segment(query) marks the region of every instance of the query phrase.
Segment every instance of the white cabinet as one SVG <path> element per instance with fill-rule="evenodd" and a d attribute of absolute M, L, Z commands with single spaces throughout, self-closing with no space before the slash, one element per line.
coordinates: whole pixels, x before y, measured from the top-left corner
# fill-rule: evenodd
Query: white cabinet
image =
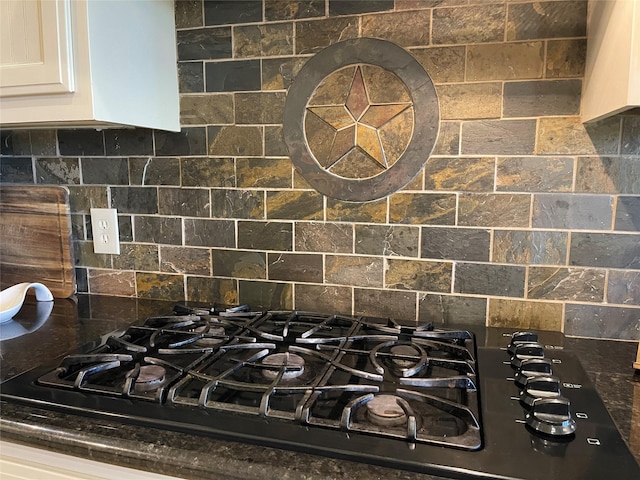
<path fill-rule="evenodd" d="M 100 0 L 1 0 L 0 6 L 0 124 L 5 128 L 136 126 L 174 131 L 179 131 L 179 97 L 177 72 L 174 4 L 172 0 L 140 0 L 122 1 Z"/>
<path fill-rule="evenodd" d="M 587 122 L 597 120 L 635 108 L 640 107 L 640 0 L 589 0 L 587 58 L 582 97 L 582 121 Z"/>

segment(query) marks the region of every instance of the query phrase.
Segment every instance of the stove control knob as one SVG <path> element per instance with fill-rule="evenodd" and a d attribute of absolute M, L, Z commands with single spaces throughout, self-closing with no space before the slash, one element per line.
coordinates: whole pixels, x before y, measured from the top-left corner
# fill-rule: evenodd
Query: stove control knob
<path fill-rule="evenodd" d="M 511 366 L 515 369 L 519 369 L 521 365 L 522 361 L 532 358 L 544 358 L 544 349 L 542 345 L 538 343 L 521 343 L 517 345 L 516 344 L 513 356 L 511 358 Z"/>
<path fill-rule="evenodd" d="M 515 376 L 515 383 L 519 388 L 523 388 L 526 381 L 529 377 L 544 375 L 552 375 L 552 363 L 550 359 L 544 358 L 531 358 L 522 360 Z"/>
<path fill-rule="evenodd" d="M 536 333 L 528 331 L 519 331 L 512 334 L 510 342 L 507 348 L 508 353 L 513 356 L 515 352 L 516 345 L 524 343 L 538 343 L 538 336 Z"/>
<path fill-rule="evenodd" d="M 519 397 L 521 403 L 530 408 L 531 408 L 536 400 L 541 399 L 557 398 L 561 397 L 560 386 L 560 379 L 557 377 L 549 375 L 541 375 L 527 378 L 521 391 Z"/>
<path fill-rule="evenodd" d="M 566 436 L 575 432 L 576 428 L 576 424 L 571 415 L 570 408 L 570 401 L 564 397 L 559 397 L 555 398 L 541 398 L 534 401 L 530 411 L 525 418 L 526 424 L 535 431 L 552 436 Z"/>

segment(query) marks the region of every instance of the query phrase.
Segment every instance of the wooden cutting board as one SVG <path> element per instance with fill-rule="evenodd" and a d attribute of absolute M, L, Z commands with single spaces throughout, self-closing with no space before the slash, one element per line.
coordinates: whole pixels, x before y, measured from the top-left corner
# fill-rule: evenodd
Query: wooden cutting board
<path fill-rule="evenodd" d="M 71 225 L 68 188 L 59 186 L 3 185 L 0 189 L 0 285 L 2 289 L 21 282 L 39 282 L 45 284 L 51 291 L 54 297 L 65 298 L 75 294 L 75 275 L 71 235 Z"/>

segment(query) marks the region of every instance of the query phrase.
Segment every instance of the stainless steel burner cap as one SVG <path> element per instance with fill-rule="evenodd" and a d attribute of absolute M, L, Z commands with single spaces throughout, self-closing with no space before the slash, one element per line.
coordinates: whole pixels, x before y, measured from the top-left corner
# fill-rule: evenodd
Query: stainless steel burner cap
<path fill-rule="evenodd" d="M 149 391 L 157 389 L 165 380 L 166 370 L 164 367 L 156 365 L 144 365 L 140 367 L 139 373 L 135 381 L 135 389 L 139 391 Z"/>
<path fill-rule="evenodd" d="M 283 352 L 285 353 L 277 353 L 266 356 L 262 360 L 262 365 L 272 366 L 275 368 L 266 368 L 261 371 L 266 378 L 272 379 L 276 378 L 283 365 L 285 366 L 285 370 L 282 376 L 283 379 L 290 379 L 300 377 L 304 372 L 304 368 L 305 362 L 303 357 L 294 353 Z"/>
<path fill-rule="evenodd" d="M 381 395 L 377 395 L 366 404 L 367 412 L 369 420 L 376 425 L 385 427 L 392 426 L 397 426 L 405 424 L 407 420 L 407 416 L 400 404 L 397 401 L 401 398 L 394 395 L 385 394 Z"/>
<path fill-rule="evenodd" d="M 224 327 L 216 325 L 214 326 L 208 326 L 204 325 L 196 328 L 195 331 L 197 333 L 206 332 L 207 335 L 224 336 L 225 335 L 225 331 Z M 206 347 L 215 346 L 223 343 L 224 339 L 206 336 L 199 339 L 194 343 L 199 346 Z"/>

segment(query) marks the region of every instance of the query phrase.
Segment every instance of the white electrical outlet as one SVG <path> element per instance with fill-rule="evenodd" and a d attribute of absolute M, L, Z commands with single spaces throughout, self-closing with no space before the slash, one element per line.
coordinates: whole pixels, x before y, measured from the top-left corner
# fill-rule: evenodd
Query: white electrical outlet
<path fill-rule="evenodd" d="M 94 248 L 94 253 L 115 254 L 120 254 L 119 232 L 117 214 L 117 209 L 103 208 L 90 208 Z"/>

